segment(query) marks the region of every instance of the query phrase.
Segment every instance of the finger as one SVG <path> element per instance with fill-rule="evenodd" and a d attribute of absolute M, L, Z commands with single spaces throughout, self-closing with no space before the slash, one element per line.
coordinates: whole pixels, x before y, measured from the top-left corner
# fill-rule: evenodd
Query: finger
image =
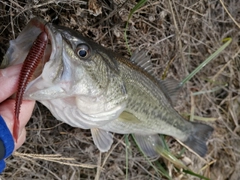
<path fill-rule="evenodd" d="M 1 86 L 0 91 L 0 102 L 4 101 L 6 99 L 10 96 L 15 92 L 16 92 L 18 84 L 18 78 L 22 65 L 21 64 L 17 65 L 11 66 L 5 69 L 0 69 L 0 82 Z"/>
<path fill-rule="evenodd" d="M 24 128 L 30 119 L 32 115 L 33 110 L 35 105 L 35 101 L 25 100 L 22 103 L 21 107 L 20 116 L 19 114 L 20 125 L 19 127 L 20 131 Z"/>
<path fill-rule="evenodd" d="M 11 132 L 13 131 L 14 118 L 15 100 L 11 99 L 9 99 L 0 104 L 0 113 L 5 121 L 8 127 Z M 19 128 L 20 134 L 22 130 L 26 125 L 30 118 L 33 111 L 34 105 L 35 105 L 35 101 L 25 100 L 22 103 L 19 118 Z"/>

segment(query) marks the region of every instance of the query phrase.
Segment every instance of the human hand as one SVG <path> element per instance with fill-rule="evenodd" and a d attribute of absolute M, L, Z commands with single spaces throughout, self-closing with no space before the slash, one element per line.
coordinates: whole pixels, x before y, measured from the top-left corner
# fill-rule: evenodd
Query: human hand
<path fill-rule="evenodd" d="M 16 92 L 18 84 L 18 76 L 20 72 L 21 68 L 21 65 L 14 65 L 16 66 L 12 66 L 5 69 L 1 69 L 0 72 L 0 114 L 4 120 L 6 124 L 6 126 L 3 125 L 2 127 L 7 127 L 8 129 L 5 133 L 9 132 L 12 134 L 13 130 L 14 118 L 15 100 L 10 98 L 9 97 Z M 19 148 L 24 142 L 26 137 L 26 132 L 25 127 L 31 116 L 35 103 L 35 101 L 26 101 L 26 100 L 22 102 L 21 109 L 19 117 L 20 124 L 19 133 L 19 137 L 18 141 L 14 145 L 14 150 L 15 150 Z M 6 136 L 1 130 L 0 135 L 0 139 L 3 143 Z M 11 136 L 7 143 L 12 144 L 10 143 L 14 142 L 12 137 Z M 10 154 L 13 152 L 5 152 L 5 154 Z M 0 167 L 0 171 L 1 173 L 1 169 Z"/>

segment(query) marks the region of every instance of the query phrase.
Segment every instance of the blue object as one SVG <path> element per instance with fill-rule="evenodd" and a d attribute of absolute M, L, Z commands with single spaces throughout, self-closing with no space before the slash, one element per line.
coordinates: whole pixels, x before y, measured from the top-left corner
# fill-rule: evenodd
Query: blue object
<path fill-rule="evenodd" d="M 11 133 L 6 124 L 4 120 L 0 114 L 0 174 L 4 169 L 6 165 L 4 159 L 11 155 L 14 149 L 14 140 Z"/>

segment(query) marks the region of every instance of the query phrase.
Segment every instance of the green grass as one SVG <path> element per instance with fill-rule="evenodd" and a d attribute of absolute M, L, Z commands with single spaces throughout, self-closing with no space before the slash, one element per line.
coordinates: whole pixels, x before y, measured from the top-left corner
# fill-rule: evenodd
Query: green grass
<path fill-rule="evenodd" d="M 187 167 L 185 165 L 183 162 L 170 152 L 169 148 L 166 143 L 165 140 L 164 136 L 161 136 L 162 140 L 164 143 L 164 147 L 157 147 L 156 150 L 162 158 L 163 158 L 170 162 L 180 171 L 180 169 L 186 174 L 200 178 L 200 179 L 209 180 L 209 179 L 203 176 L 192 171 Z M 180 82 L 179 87 L 181 87 L 185 84 L 211 61 L 215 58 L 232 42 L 232 38 L 225 38 L 222 42 L 226 42 L 216 51 L 205 60 L 194 70 L 185 78 Z M 140 150 L 149 163 L 153 168 L 156 172 L 170 180 L 172 180 L 172 179 L 168 172 L 163 165 L 161 165 L 157 160 L 153 163 L 150 161 L 146 154 L 141 150 L 140 146 L 138 146 Z M 129 53 L 131 54 L 131 51 L 128 42 L 127 35 L 127 31 L 129 23 L 129 21 L 134 13 L 140 8 L 148 1 L 146 0 L 140 0 L 130 12 L 126 25 L 124 33 L 125 42 Z M 129 141 L 128 137 L 130 136 L 125 136 L 125 142 L 127 146 L 126 149 L 126 179 L 128 179 L 128 159 Z M 211 121 L 216 118 L 209 118 L 195 117 L 195 119 L 207 121 Z M 170 61 L 164 72 L 164 79 L 167 75 L 167 72 L 172 61 Z M 182 153 L 186 150 L 183 148 Z M 134 135 L 131 136 L 134 138 Z"/>
<path fill-rule="evenodd" d="M 212 60 L 218 56 L 232 41 L 232 39 L 230 38 L 226 38 L 222 41 L 225 42 L 220 48 L 211 55 L 203 62 L 193 71 L 184 79 L 181 81 L 180 86 L 182 86 L 194 76 L 205 66 Z"/>
<path fill-rule="evenodd" d="M 132 54 L 128 43 L 127 35 L 127 31 L 129 23 L 129 21 L 134 13 L 144 5 L 147 1 L 148 0 L 140 0 L 134 7 L 130 12 L 130 14 L 129 14 L 127 22 L 125 28 L 124 33 L 124 37 L 128 51 L 130 55 Z"/>

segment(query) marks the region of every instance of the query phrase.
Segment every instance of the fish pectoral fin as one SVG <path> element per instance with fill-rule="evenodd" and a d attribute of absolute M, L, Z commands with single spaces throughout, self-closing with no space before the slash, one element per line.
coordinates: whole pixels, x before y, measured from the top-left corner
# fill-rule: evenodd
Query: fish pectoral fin
<path fill-rule="evenodd" d="M 150 157 L 153 158 L 159 157 L 159 153 L 156 152 L 156 148 L 163 147 L 163 143 L 159 135 L 157 134 L 151 135 L 147 135 L 133 134 L 134 139 L 139 147 L 144 153 L 145 154 Z"/>
<path fill-rule="evenodd" d="M 134 123 L 138 123 L 141 122 L 138 118 L 131 113 L 126 111 L 124 111 L 119 115 L 118 119 L 122 121 Z"/>
<path fill-rule="evenodd" d="M 110 148 L 113 142 L 113 137 L 112 133 L 108 132 L 109 131 L 102 130 L 98 128 L 91 128 L 91 132 L 93 139 L 94 143 L 98 148 L 101 152 L 107 152 Z"/>

